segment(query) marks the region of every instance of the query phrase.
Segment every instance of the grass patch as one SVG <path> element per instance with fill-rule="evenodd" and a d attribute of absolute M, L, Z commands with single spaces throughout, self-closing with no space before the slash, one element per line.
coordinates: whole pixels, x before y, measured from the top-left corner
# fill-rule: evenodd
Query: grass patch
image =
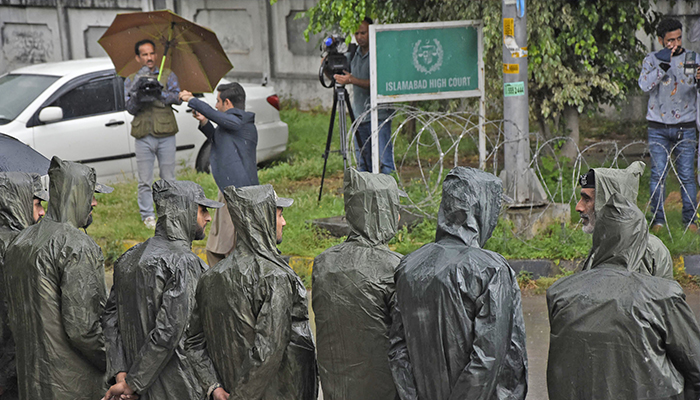
<path fill-rule="evenodd" d="M 280 195 L 293 198 L 296 203 L 285 211 L 286 225 L 283 242 L 279 247 L 283 254 L 303 257 L 304 262 L 295 262 L 293 267 L 306 283 L 310 285 L 311 259 L 333 245 L 341 243 L 345 238 L 334 238 L 310 225 L 312 219 L 343 215 L 342 178 L 343 162 L 338 152 L 332 152 L 329 156 L 324 191 L 321 203 L 317 201 L 330 113 L 324 111 L 302 112 L 292 109 L 281 110 L 281 118 L 289 125 L 288 150 L 276 160 L 261 167 L 258 172 L 261 183 L 271 183 Z M 513 233 L 513 224 L 501 218 L 486 248 L 502 254 L 508 259 L 539 259 L 569 260 L 585 258 L 591 246 L 591 236 L 583 233 L 577 223 L 579 218 L 574 209 L 578 194 L 573 181 L 573 167 L 566 159 L 558 163 L 551 158 L 542 157 L 540 166 L 545 182 L 558 201 L 570 202 L 572 219 L 568 223 L 551 225 L 531 240 L 523 240 Z M 144 241 L 154 233 L 144 226 L 139 215 L 137 201 L 137 182 L 133 180 L 114 184 L 115 190 L 112 194 L 97 194 L 98 204 L 94 212 L 94 222 L 87 232 L 102 246 L 108 266 L 116 260 L 130 243 Z M 396 153 L 408 152 L 401 177 L 403 186 L 413 201 L 430 214 L 436 215 L 440 192 L 429 193 L 425 187 L 439 187 L 437 168 L 427 169 L 426 182 L 422 180 L 418 169 L 412 163 L 415 158 L 408 139 L 400 135 L 396 143 Z M 680 200 L 666 205 L 669 231 L 659 235 L 674 256 L 700 253 L 700 235 L 683 234 Z M 403 229 L 388 243 L 391 249 L 403 254 L 408 254 L 425 244 L 434 241 L 436 226 L 435 219 L 425 219 L 410 231 Z M 217 188 L 212 176 L 184 168 L 178 174 L 178 179 L 194 181 L 201 185 L 209 198 L 217 198 Z M 518 277 L 522 287 L 531 289 L 538 293 L 543 291 L 561 276 L 534 280 L 524 275 Z M 650 164 L 646 159 L 647 167 L 641 181 L 638 202 L 639 208 L 646 211 L 649 198 Z M 421 140 L 421 155 L 428 165 L 435 166 L 434 159 L 438 156 L 437 147 L 429 145 L 427 133 Z M 464 142 L 459 151 L 460 165 L 465 165 L 476 150 L 470 143 Z M 676 274 L 678 281 L 686 285 L 699 284 L 698 279 L 679 269 Z M 594 121 L 586 121 L 588 131 L 614 129 L 603 120 L 598 126 Z M 667 194 L 679 190 L 679 184 L 672 175 L 667 181 Z M 339 134 L 335 126 L 331 150 L 337 150 L 339 146 Z M 591 166 L 597 166 L 595 158 L 587 159 Z M 627 160 L 620 160 L 618 167 L 625 168 Z M 204 246 L 206 241 L 197 241 L 194 246 Z M 446 160 L 444 178 L 449 167 Z M 400 119 L 394 122 L 394 127 L 401 123 Z M 442 145 L 446 138 L 438 138 Z M 606 160 L 598 160 L 605 167 Z M 596 134 L 583 134 L 597 138 Z"/>

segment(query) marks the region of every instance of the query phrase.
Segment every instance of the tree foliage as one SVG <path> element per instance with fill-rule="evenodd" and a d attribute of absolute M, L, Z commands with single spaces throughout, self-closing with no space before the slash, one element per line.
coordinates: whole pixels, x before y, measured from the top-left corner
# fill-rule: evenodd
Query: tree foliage
<path fill-rule="evenodd" d="M 615 104 L 625 98 L 627 93 L 635 87 L 645 47 L 635 35 L 640 29 L 651 33 L 658 16 L 651 8 L 652 0 L 619 0 L 613 1 L 591 0 L 529 0 L 527 4 L 529 65 L 529 88 L 531 117 L 540 120 L 557 116 L 567 107 L 575 107 L 579 112 L 595 110 L 599 104 Z M 366 15 L 381 23 L 421 22 L 478 19 L 483 20 L 484 60 L 486 68 L 487 94 L 490 106 L 502 107 L 502 0 L 319 0 L 317 4 L 306 12 L 309 22 L 305 35 L 338 29 L 347 34 L 352 34 Z"/>

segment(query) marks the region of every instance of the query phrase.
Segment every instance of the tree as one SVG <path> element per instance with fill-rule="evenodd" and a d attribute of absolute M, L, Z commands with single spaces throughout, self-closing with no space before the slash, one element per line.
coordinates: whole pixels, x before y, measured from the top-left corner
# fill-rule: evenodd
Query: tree
<path fill-rule="evenodd" d="M 651 8 L 652 0 L 621 0 L 611 1 L 589 0 L 532 0 L 527 2 L 529 65 L 530 120 L 537 121 L 541 135 L 550 137 L 549 128 L 553 124 L 556 132 L 561 128 L 551 121 L 558 121 L 561 115 L 566 116 L 566 125 L 572 128 L 572 143 L 578 144 L 578 118 L 580 113 L 597 111 L 600 104 L 617 104 L 625 99 L 627 94 L 635 88 L 645 48 L 635 34 L 640 30 L 650 33 L 658 16 Z M 384 23 L 419 22 L 477 19 L 483 20 L 484 52 L 488 95 L 490 106 L 502 107 L 502 0 L 321 0 L 304 14 L 310 20 L 305 34 L 318 33 L 337 25 L 344 33 L 351 34 L 366 15 Z M 562 150 L 572 156 L 576 147 L 568 145 Z"/>

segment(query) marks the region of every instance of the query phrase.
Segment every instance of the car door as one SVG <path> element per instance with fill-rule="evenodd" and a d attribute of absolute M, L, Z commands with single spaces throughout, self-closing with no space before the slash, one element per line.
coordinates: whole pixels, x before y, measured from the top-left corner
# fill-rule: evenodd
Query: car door
<path fill-rule="evenodd" d="M 30 122 L 33 126 L 35 148 L 44 155 L 56 155 L 63 159 L 80 162 L 94 167 L 100 180 L 114 180 L 122 177 L 129 178 L 133 176 L 131 160 L 134 155 L 129 148 L 129 139 L 127 127 L 126 112 L 120 104 L 123 96 L 118 92 L 118 81 L 113 71 L 104 71 L 85 75 L 70 81 L 52 95 L 37 112 Z M 52 123 L 40 123 L 37 116 L 43 107 L 56 106 L 63 110 L 63 119 Z"/>

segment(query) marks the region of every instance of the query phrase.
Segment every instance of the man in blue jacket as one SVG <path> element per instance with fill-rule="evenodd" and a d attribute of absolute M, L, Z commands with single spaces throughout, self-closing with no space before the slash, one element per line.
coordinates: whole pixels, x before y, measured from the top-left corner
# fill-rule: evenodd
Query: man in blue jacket
<path fill-rule="evenodd" d="M 256 150 L 258 138 L 254 113 L 245 111 L 246 94 L 242 86 L 235 82 L 218 86 L 216 110 L 187 91 L 180 92 L 180 100 L 188 102 L 189 107 L 195 110 L 193 116 L 201 122 L 199 128 L 211 142 L 210 162 L 212 175 L 219 189 L 218 201 L 225 202 L 222 192 L 225 187 L 233 185 L 237 188 L 259 184 L 256 163 Z M 235 231 L 228 210 L 225 206 L 216 212 L 206 247 L 208 264 L 212 266 L 224 258 L 233 250 L 235 242 Z M 216 128 L 212 123 L 216 123 Z"/>

